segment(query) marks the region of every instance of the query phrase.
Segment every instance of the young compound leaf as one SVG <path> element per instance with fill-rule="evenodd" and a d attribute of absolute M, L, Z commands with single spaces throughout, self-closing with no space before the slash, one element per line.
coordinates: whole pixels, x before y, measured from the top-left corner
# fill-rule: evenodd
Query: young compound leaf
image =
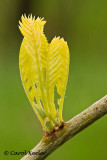
<path fill-rule="evenodd" d="M 62 116 L 62 111 L 64 98 L 66 87 L 68 77 L 69 67 L 69 50 L 66 42 L 62 39 L 58 38 L 54 38 L 50 44 L 48 44 L 47 40 L 43 32 L 44 24 L 46 23 L 43 19 L 39 18 L 35 20 L 32 16 L 32 15 L 27 18 L 26 16 L 22 16 L 22 23 L 20 22 L 18 23 L 20 24 L 19 28 L 24 37 L 21 46 L 20 50 L 19 59 L 20 72 L 23 85 L 29 100 L 42 125 L 45 131 L 50 132 L 57 126 L 60 126 L 63 121 Z M 57 91 L 60 96 L 60 98 L 58 101 L 59 108 L 57 109 L 56 109 L 54 101 L 54 91 L 55 87 L 57 87 Z"/>

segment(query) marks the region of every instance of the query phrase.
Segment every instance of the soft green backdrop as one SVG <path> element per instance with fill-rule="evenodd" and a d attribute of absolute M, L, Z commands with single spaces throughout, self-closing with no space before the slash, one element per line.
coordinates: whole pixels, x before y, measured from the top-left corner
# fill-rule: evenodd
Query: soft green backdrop
<path fill-rule="evenodd" d="M 32 13 L 36 16 L 44 17 L 47 21 L 45 28 L 45 33 L 49 41 L 49 43 L 54 36 L 61 36 L 67 41 L 70 49 L 70 57 L 71 57 L 69 78 L 67 88 L 64 105 L 63 115 L 65 122 L 89 106 L 94 102 L 107 94 L 107 1 L 105 0 L 67 0 L 54 0 L 52 1 L 48 0 L 44 1 L 40 0 L 1 0 L 0 3 L 0 160 L 18 160 L 23 156 L 16 156 L 4 155 L 4 151 L 18 151 L 16 152 L 32 149 L 40 140 L 43 135 L 42 127 L 31 107 L 23 88 L 20 77 L 18 61 L 19 50 L 22 39 L 22 36 L 18 29 L 18 21 L 23 13 L 27 14 Z M 105 116 L 67 142 L 47 158 L 47 160 L 91 160 L 107 160 L 107 116 Z"/>

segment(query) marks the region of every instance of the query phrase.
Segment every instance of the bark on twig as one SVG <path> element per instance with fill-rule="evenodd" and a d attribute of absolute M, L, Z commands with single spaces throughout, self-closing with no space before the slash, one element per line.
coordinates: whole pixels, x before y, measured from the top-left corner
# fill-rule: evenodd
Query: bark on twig
<path fill-rule="evenodd" d="M 29 153 L 20 160 L 43 160 L 50 154 L 64 143 L 75 135 L 79 132 L 81 131 L 94 122 L 98 119 L 106 114 L 107 114 L 107 95 L 103 97 L 103 98 L 96 102 L 88 108 L 73 118 L 67 122 L 66 121 L 62 127 L 62 128 L 56 130 L 52 135 L 48 136 L 44 135 L 42 139 L 39 144 L 30 151 L 30 153 Z"/>

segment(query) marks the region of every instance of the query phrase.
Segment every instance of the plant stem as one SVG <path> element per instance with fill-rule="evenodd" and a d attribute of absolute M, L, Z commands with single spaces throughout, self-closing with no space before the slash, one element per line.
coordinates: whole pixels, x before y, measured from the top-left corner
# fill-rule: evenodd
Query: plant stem
<path fill-rule="evenodd" d="M 98 119 L 106 114 L 107 114 L 107 95 L 103 97 L 103 98 L 96 102 L 88 108 L 73 118 L 67 122 L 64 122 L 64 125 L 61 127 L 56 129 L 56 131 L 50 135 L 44 135 L 42 139 L 39 144 L 30 151 L 30 154 L 29 153 L 20 160 L 43 160 L 50 154 L 55 150 L 61 146 L 64 143 L 75 135 L 79 132 L 81 131 L 94 122 Z M 35 155 L 30 155 L 32 153 L 33 154 L 35 153 Z M 38 155 L 37 153 L 38 151 Z"/>

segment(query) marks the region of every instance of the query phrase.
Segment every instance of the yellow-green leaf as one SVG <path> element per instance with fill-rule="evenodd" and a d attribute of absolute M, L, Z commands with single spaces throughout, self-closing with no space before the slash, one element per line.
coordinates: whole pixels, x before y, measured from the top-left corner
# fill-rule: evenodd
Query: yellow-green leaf
<path fill-rule="evenodd" d="M 29 100 L 41 123 L 44 129 L 44 130 L 49 132 L 53 130 L 56 126 L 60 126 L 63 121 L 62 116 L 62 111 L 64 98 L 66 87 L 68 77 L 69 67 L 69 50 L 67 44 L 63 39 L 64 38 L 54 38 L 50 44 L 48 44 L 47 40 L 43 32 L 44 25 L 46 22 L 42 19 L 38 18 L 35 20 L 32 16 L 32 15 L 27 18 L 26 16 L 22 16 L 22 22 L 23 23 L 19 22 L 20 26 L 19 25 L 20 30 L 24 37 L 21 46 L 20 50 L 19 59 L 20 72 L 23 85 Z M 54 93 L 55 87 L 57 87 L 57 91 L 60 96 L 60 98 L 58 101 L 59 108 L 57 109 L 56 109 L 54 97 Z"/>

